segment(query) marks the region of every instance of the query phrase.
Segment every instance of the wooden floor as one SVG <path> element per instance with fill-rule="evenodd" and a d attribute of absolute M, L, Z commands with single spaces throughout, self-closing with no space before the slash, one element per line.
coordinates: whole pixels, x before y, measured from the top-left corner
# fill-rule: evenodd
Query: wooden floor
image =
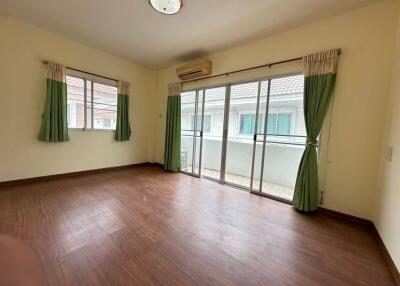
<path fill-rule="evenodd" d="M 272 285 L 394 285 L 393 279 L 384 261 L 375 237 L 366 229 L 350 223 L 320 215 L 307 216 L 294 211 L 291 206 L 202 179 L 198 179 L 182 174 L 165 173 L 158 167 L 147 166 L 136 168 L 60 179 L 44 182 L 28 183 L 6 188 L 0 192 L 0 232 L 12 235 L 23 240 L 34 247 L 43 261 L 50 285 Z"/>

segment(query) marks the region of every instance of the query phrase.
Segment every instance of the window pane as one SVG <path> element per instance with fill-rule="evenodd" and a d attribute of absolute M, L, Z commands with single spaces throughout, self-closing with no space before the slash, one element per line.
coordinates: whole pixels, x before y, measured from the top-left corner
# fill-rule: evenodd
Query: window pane
<path fill-rule="evenodd" d="M 93 85 L 93 124 L 94 129 L 116 129 L 117 105 L 117 88 L 113 86 L 106 85 L 94 82 Z"/>
<path fill-rule="evenodd" d="M 255 115 L 253 114 L 244 114 L 240 115 L 240 134 L 253 134 L 254 130 L 255 120 Z"/>
<path fill-rule="evenodd" d="M 200 132 L 202 127 L 202 113 L 203 115 L 202 109 L 203 101 L 203 96 L 202 91 L 200 91 L 198 92 L 197 101 L 198 101 L 197 106 L 197 110 L 196 114 L 197 114 L 196 120 L 194 123 L 194 116 L 193 119 L 193 129 L 196 130 Z"/>
<path fill-rule="evenodd" d="M 270 114 L 277 114 L 275 132 L 270 131 L 267 133 L 271 134 L 268 138 L 270 141 L 286 143 L 287 142 L 299 144 L 304 144 L 306 133 L 304 119 L 304 106 L 303 101 L 304 79 L 303 75 L 297 75 L 293 76 L 289 76 L 280 78 L 276 78 L 271 80 L 270 100 L 269 109 Z M 280 136 L 272 136 L 272 134 L 278 135 Z"/>
<path fill-rule="evenodd" d="M 203 130 L 206 133 L 210 133 L 211 131 L 211 115 L 204 115 Z"/>
<path fill-rule="evenodd" d="M 208 133 L 210 133 L 211 129 L 211 115 L 204 115 L 203 126 L 203 132 Z M 196 130 L 200 131 L 201 129 L 201 120 L 202 116 L 200 115 L 198 115 L 197 118 L 196 126 Z M 191 121 L 191 127 L 194 131 L 194 116 L 192 116 Z"/>
<path fill-rule="evenodd" d="M 241 115 L 240 116 L 240 126 L 239 130 L 240 134 L 245 135 L 253 135 L 254 133 L 256 121 L 255 123 L 255 114 L 243 114 Z M 264 115 L 260 114 L 258 116 L 258 120 L 257 133 L 259 133 L 259 134 L 263 132 L 264 124 Z"/>
<path fill-rule="evenodd" d="M 258 117 L 257 133 L 260 134 L 264 133 L 264 127 L 265 115 L 263 114 L 259 114 Z"/>
<path fill-rule="evenodd" d="M 196 97 L 196 93 L 195 91 L 192 91 L 188 92 L 182 92 L 181 95 L 181 129 L 184 130 L 193 130 L 194 128 L 194 117 L 195 111 Z"/>
<path fill-rule="evenodd" d="M 70 76 L 66 76 L 67 90 L 67 112 L 68 128 L 84 128 L 84 80 L 80 78 Z"/>
<path fill-rule="evenodd" d="M 267 130 L 267 134 L 276 134 L 277 132 L 277 114 L 269 114 L 268 117 L 268 123 Z"/>
<path fill-rule="evenodd" d="M 291 114 L 280 114 L 278 115 L 277 130 L 277 134 L 280 135 L 288 135 L 290 134 L 291 120 Z"/>

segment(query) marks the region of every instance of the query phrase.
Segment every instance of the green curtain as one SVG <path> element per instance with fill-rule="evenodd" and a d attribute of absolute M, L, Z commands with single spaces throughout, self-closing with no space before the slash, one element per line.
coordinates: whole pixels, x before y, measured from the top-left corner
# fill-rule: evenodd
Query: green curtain
<path fill-rule="evenodd" d="M 169 87 L 169 94 L 167 104 L 166 131 L 165 141 L 164 164 L 164 169 L 168 171 L 176 172 L 180 170 L 181 132 L 181 103 L 180 88 L 180 84 L 171 84 Z"/>
<path fill-rule="evenodd" d="M 336 79 L 336 70 L 338 50 L 331 50 L 329 51 L 310 55 L 303 58 L 303 69 L 305 77 L 304 96 L 304 114 L 307 136 L 306 147 L 299 165 L 295 187 L 293 200 L 293 204 L 295 208 L 301 211 L 308 212 L 316 210 L 318 206 L 318 167 L 317 148 L 318 144 L 317 140 L 333 93 Z"/>
<path fill-rule="evenodd" d="M 131 131 L 129 120 L 129 98 L 128 94 L 129 84 L 120 80 L 118 88 L 117 107 L 117 117 L 115 137 L 115 141 L 126 141 L 130 139 Z"/>
<path fill-rule="evenodd" d="M 42 122 L 39 134 L 39 140 L 47 142 L 64 142 L 69 140 L 67 117 L 67 88 L 65 80 L 64 66 L 54 63 L 49 62 L 48 65 L 47 92 L 46 100 L 43 114 L 42 115 Z"/>

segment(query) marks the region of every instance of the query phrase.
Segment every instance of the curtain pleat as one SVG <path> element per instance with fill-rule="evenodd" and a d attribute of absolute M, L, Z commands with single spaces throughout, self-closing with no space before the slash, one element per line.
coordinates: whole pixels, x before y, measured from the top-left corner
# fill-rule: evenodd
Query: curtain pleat
<path fill-rule="evenodd" d="M 165 142 L 164 163 L 164 169 L 168 171 L 176 172 L 180 170 L 180 160 L 181 158 L 180 154 L 181 144 L 181 103 L 180 88 L 180 84 L 171 84 L 169 87 L 169 94 L 167 104 L 166 132 Z"/>
<path fill-rule="evenodd" d="M 128 115 L 129 101 L 128 95 L 122 94 L 118 94 L 117 103 L 117 120 L 116 125 L 115 140 L 118 141 L 125 141 L 130 139 L 131 130 L 130 129 L 129 119 Z"/>
<path fill-rule="evenodd" d="M 46 100 L 43 114 L 42 115 L 42 122 L 39 134 L 39 140 L 47 142 L 64 142 L 69 140 L 67 116 L 67 86 L 65 80 L 64 66 L 53 63 L 49 63 L 48 66 L 47 91 Z"/>
<path fill-rule="evenodd" d="M 120 81 L 118 86 L 117 109 L 117 117 L 115 137 L 115 141 L 126 141 L 130 139 L 131 131 L 129 120 L 129 96 L 128 94 L 129 86 L 128 82 Z"/>
<path fill-rule="evenodd" d="M 332 50 L 326 52 L 310 55 L 303 58 L 303 70 L 305 75 L 304 96 L 304 114 L 307 136 L 306 147 L 299 165 L 296 181 L 293 200 L 293 206 L 300 211 L 308 212 L 316 210 L 318 206 L 318 161 L 317 154 L 318 138 L 333 92 L 336 80 L 337 50 Z"/>

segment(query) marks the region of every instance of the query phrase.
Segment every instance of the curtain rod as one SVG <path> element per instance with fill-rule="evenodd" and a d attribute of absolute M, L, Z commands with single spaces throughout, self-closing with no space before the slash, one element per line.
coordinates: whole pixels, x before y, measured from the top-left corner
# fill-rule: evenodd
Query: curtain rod
<path fill-rule="evenodd" d="M 114 81 L 119 82 L 119 80 L 112 78 L 104 76 L 89 72 L 74 68 L 66 66 L 67 69 L 73 70 L 78 72 L 85 73 L 90 75 L 99 77 L 110 80 Z M 46 60 L 44 60 L 41 62 L 45 65 L 46 65 L 50 62 Z"/>
<path fill-rule="evenodd" d="M 272 66 L 286 63 L 291 62 L 302 60 L 303 57 L 299 57 L 295 58 L 279 61 L 261 65 L 251 67 L 232 71 L 209 76 L 196 79 L 188 80 L 180 82 L 183 84 L 185 83 L 196 82 L 202 80 L 218 77 L 223 76 L 228 76 L 228 75 L 247 71 L 255 69 L 257 69 L 265 67 L 272 67 Z M 342 51 L 339 47 L 339 49 L 337 49 L 338 53 L 340 56 Z"/>

